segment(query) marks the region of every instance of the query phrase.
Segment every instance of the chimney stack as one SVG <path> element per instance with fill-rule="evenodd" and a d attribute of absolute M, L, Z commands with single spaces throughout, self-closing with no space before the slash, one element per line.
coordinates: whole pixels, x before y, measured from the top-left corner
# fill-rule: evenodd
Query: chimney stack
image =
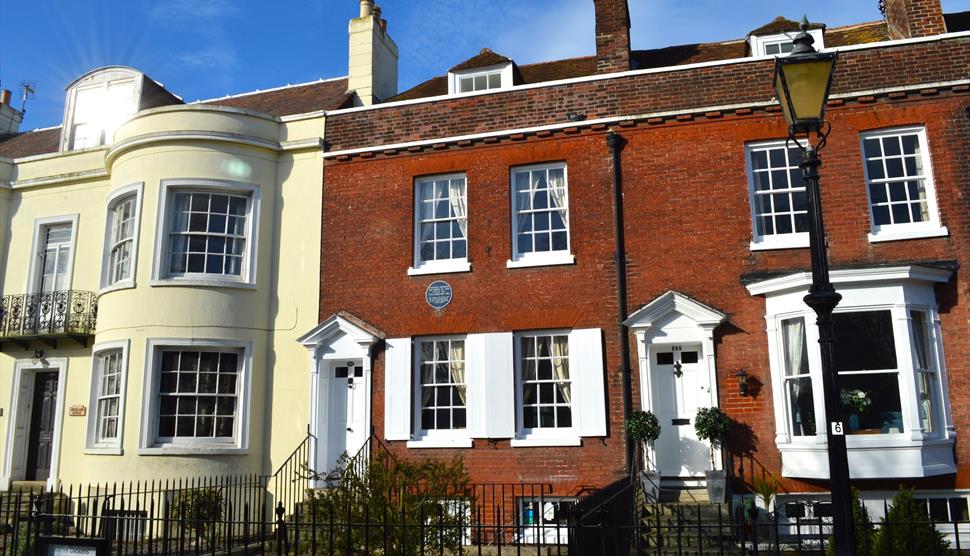
<path fill-rule="evenodd" d="M 595 26 L 597 58 L 597 73 L 608 73 L 626 71 L 631 70 L 630 41 L 630 20 L 627 0 L 593 0 L 595 7 Z"/>
<path fill-rule="evenodd" d="M 5 89 L 0 92 L 0 136 L 17 133 L 24 114 L 10 105 L 11 95 L 11 91 Z"/>
<path fill-rule="evenodd" d="M 887 24 L 890 39 L 903 39 L 936 35 L 945 33 L 946 29 L 940 0 L 883 0 L 882 6 Z"/>
<path fill-rule="evenodd" d="M 349 26 L 349 56 L 348 89 L 356 93 L 355 105 L 369 105 L 380 102 L 397 94 L 398 68 L 398 48 L 387 32 L 387 22 L 381 18 L 381 9 L 371 0 L 360 0 L 360 17 L 351 20 Z"/>

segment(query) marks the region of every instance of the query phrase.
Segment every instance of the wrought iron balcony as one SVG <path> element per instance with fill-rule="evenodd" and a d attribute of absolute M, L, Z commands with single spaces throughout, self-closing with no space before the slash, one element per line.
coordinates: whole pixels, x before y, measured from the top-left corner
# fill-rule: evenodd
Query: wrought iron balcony
<path fill-rule="evenodd" d="M 0 343 L 0 349 L 8 342 L 27 349 L 31 341 L 38 341 L 56 348 L 58 339 L 69 338 L 84 345 L 95 332 L 97 308 L 97 293 L 88 291 L 66 290 L 31 294 L 9 295 L 0 298 Z"/>

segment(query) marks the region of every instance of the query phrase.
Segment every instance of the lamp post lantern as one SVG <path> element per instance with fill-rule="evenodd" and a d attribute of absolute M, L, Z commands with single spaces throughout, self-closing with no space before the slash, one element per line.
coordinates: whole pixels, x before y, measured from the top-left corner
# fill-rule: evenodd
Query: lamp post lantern
<path fill-rule="evenodd" d="M 794 39 L 794 48 L 788 56 L 776 58 L 774 86 L 789 128 L 788 139 L 799 147 L 802 154 L 800 164 L 807 197 L 812 278 L 812 284 L 803 301 L 817 313 L 824 405 L 830 479 L 835 552 L 840 556 L 853 556 L 856 552 L 845 430 L 841 420 L 840 393 L 833 354 L 835 336 L 832 313 L 842 298 L 830 283 L 826 244 L 819 189 L 819 168 L 822 164 L 817 153 L 825 144 L 830 127 L 823 117 L 837 57 L 837 53 L 820 53 L 813 48 L 814 39 L 808 32 L 808 19 L 803 17 L 800 33 Z M 813 133 L 818 141 L 813 145 L 811 141 Z"/>

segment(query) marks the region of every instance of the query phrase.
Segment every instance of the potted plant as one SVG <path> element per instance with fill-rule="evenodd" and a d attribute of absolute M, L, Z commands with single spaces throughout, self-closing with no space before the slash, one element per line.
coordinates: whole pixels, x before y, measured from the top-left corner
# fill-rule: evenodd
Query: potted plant
<path fill-rule="evenodd" d="M 654 501 L 658 500 L 660 479 L 659 471 L 653 466 L 649 465 L 648 444 L 658 439 L 661 433 L 661 427 L 659 421 L 653 412 L 638 410 L 631 413 L 626 422 L 626 430 L 631 440 L 639 446 L 642 462 L 639 475 L 645 498 Z"/>
<path fill-rule="evenodd" d="M 848 427 L 851 432 L 860 429 L 859 416 L 867 410 L 871 404 L 871 400 L 865 391 L 858 389 L 842 389 L 840 393 L 840 400 L 843 407 L 849 414 L 849 423 Z"/>
<path fill-rule="evenodd" d="M 697 437 L 701 440 L 710 441 L 711 470 L 705 471 L 709 501 L 716 503 L 723 503 L 726 499 L 726 486 L 727 476 L 725 470 L 716 470 L 715 451 L 720 449 L 723 441 L 727 436 L 730 428 L 731 419 L 716 407 L 699 408 L 696 413 L 694 426 Z"/>

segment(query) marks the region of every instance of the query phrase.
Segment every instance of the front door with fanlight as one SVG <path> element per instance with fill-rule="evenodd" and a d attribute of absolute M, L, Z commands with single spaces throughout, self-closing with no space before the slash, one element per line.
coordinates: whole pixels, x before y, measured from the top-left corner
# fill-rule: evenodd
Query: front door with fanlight
<path fill-rule="evenodd" d="M 329 396 L 322 398 L 328 401 L 326 408 L 322 408 L 321 417 L 326 420 L 319 429 L 327 431 L 326 445 L 326 471 L 333 470 L 340 456 L 345 453 L 352 457 L 356 455 L 364 445 L 369 434 L 366 424 L 367 385 L 365 381 L 365 374 L 361 360 L 327 361 Z"/>
<path fill-rule="evenodd" d="M 656 463 L 662 477 L 691 478 L 703 477 L 704 471 L 711 468 L 709 444 L 698 439 L 694 431 L 693 423 L 697 409 L 711 405 L 711 387 L 707 368 L 702 363 L 701 344 L 682 344 L 678 345 L 654 345 L 651 350 L 651 367 L 653 407 L 661 425 L 661 435 L 654 444 Z"/>

